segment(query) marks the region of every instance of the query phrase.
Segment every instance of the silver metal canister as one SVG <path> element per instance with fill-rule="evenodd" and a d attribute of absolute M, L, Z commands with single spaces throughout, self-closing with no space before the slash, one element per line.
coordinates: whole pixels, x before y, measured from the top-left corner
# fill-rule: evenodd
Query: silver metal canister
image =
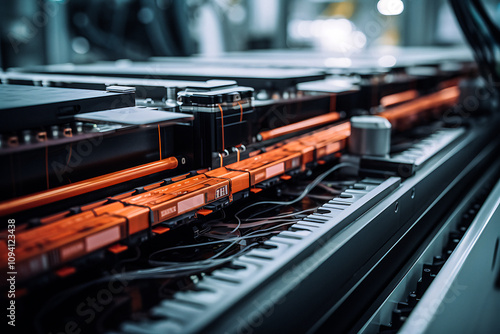
<path fill-rule="evenodd" d="M 377 116 L 356 116 L 351 118 L 351 135 L 349 139 L 349 150 L 351 154 L 360 155 L 378 156 L 383 157 L 387 156 L 390 152 L 391 134 L 391 125 L 389 121 L 384 118 Z"/>

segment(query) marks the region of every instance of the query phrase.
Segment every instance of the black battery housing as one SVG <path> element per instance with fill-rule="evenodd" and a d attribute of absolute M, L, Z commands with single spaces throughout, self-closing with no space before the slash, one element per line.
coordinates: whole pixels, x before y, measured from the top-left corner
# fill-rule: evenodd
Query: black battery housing
<path fill-rule="evenodd" d="M 207 89 L 189 88 L 178 93 L 178 100 L 180 107 L 180 112 L 194 115 L 194 120 L 192 126 L 193 137 L 194 165 L 200 168 L 215 168 L 225 164 L 223 158 L 242 145 L 248 145 L 251 141 L 252 127 L 254 123 L 253 88 L 234 85 L 229 87 Z"/>

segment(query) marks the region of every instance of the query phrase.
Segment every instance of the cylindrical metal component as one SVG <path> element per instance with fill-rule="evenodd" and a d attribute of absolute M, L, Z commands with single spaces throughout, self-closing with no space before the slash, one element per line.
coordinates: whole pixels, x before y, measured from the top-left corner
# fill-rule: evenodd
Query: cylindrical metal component
<path fill-rule="evenodd" d="M 83 131 L 83 123 L 81 122 L 75 122 L 75 128 L 77 133 L 82 133 Z"/>
<path fill-rule="evenodd" d="M 174 101 L 174 103 L 177 99 L 177 95 L 178 91 L 179 91 L 177 87 L 166 87 L 166 101 Z"/>
<path fill-rule="evenodd" d="M 54 138 L 55 139 L 59 137 L 59 127 L 56 125 L 50 127 L 51 138 Z"/>
<path fill-rule="evenodd" d="M 351 118 L 351 135 L 349 139 L 349 150 L 351 154 L 360 155 L 378 156 L 382 157 L 388 155 L 390 151 L 390 147 L 391 123 L 384 118 L 377 116 L 356 116 Z"/>
<path fill-rule="evenodd" d="M 165 104 L 167 108 L 175 108 L 178 106 L 177 101 L 177 94 L 179 90 L 177 87 L 166 87 L 166 94 L 163 99 L 163 101 Z"/>
<path fill-rule="evenodd" d="M 32 135 L 30 130 L 23 130 L 22 133 L 23 141 L 25 144 L 29 144 L 30 143 L 32 139 Z"/>

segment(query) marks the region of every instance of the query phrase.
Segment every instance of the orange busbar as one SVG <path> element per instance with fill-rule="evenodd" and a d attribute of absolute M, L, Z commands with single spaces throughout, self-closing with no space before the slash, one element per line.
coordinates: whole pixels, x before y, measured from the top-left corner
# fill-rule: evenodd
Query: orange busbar
<path fill-rule="evenodd" d="M 52 203 L 65 199 L 108 187 L 145 176 L 154 174 L 163 171 L 176 168 L 178 166 L 178 162 L 175 156 L 162 160 L 126 169 L 112 173 L 77 182 L 67 185 L 33 194 L 17 198 L 0 203 L 0 216 L 8 215 L 14 213 Z"/>
<path fill-rule="evenodd" d="M 326 114 L 307 119 L 299 122 L 287 125 L 274 129 L 262 132 L 258 134 L 258 139 L 263 141 L 279 137 L 285 135 L 309 129 L 314 127 L 318 127 L 339 120 L 341 116 L 338 112 L 331 112 Z"/>
<path fill-rule="evenodd" d="M 413 100 L 403 103 L 388 109 L 378 114 L 378 115 L 387 119 L 395 128 L 406 128 L 406 124 L 409 123 L 420 114 L 437 109 L 440 111 L 457 103 L 460 95 L 460 89 L 456 86 L 452 86 L 431 94 L 413 99 Z"/>

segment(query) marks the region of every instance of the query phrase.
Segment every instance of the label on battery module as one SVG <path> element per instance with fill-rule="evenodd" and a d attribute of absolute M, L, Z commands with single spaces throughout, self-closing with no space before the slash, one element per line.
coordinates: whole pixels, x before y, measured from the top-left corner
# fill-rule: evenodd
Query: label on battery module
<path fill-rule="evenodd" d="M 178 202 L 178 213 L 181 214 L 185 212 L 193 210 L 205 204 L 205 196 L 204 194 L 200 194 L 195 196 L 194 196 L 185 200 Z"/>
<path fill-rule="evenodd" d="M 177 212 L 177 206 L 171 206 L 171 207 L 164 209 L 160 211 L 160 219 L 163 219 L 169 216 L 175 215 Z"/>
<path fill-rule="evenodd" d="M 105 246 L 120 239 L 120 226 L 116 226 L 100 232 L 87 237 L 85 241 L 87 252 L 90 252 Z"/>
<path fill-rule="evenodd" d="M 326 147 L 326 154 L 328 155 L 339 151 L 340 149 L 341 151 L 342 146 L 340 142 L 337 142 L 329 144 Z"/>
<path fill-rule="evenodd" d="M 220 199 L 218 198 L 224 197 L 228 195 L 228 186 L 226 185 L 217 189 L 216 190 L 215 195 L 215 199 Z"/>
<path fill-rule="evenodd" d="M 284 163 L 279 163 L 279 164 L 266 168 L 266 179 L 268 179 L 271 177 L 284 173 L 285 169 L 284 167 Z"/>

